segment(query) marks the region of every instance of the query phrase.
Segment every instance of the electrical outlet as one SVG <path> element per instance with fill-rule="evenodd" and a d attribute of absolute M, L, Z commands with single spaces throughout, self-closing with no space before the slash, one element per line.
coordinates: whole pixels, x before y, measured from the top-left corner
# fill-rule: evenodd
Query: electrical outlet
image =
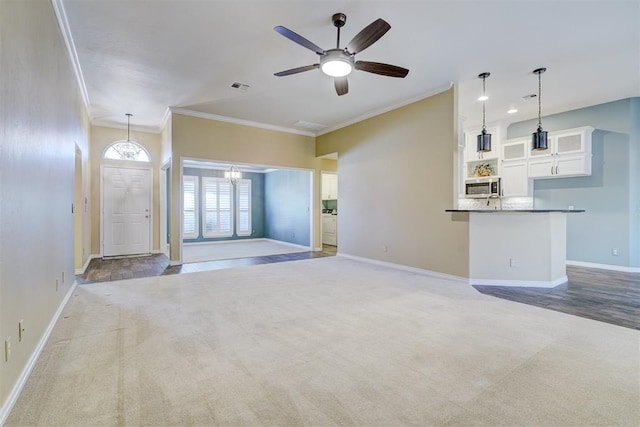
<path fill-rule="evenodd" d="M 8 362 L 11 352 L 11 337 L 7 337 L 4 343 L 4 348 L 5 362 Z"/>
<path fill-rule="evenodd" d="M 388 246 L 386 245 L 383 246 L 383 251 L 386 252 L 388 252 Z"/>
<path fill-rule="evenodd" d="M 21 342 L 23 337 L 24 329 L 24 320 L 20 320 L 18 326 L 18 336 L 19 342 Z"/>
<path fill-rule="evenodd" d="M 509 258 L 509 265 L 512 269 L 513 268 L 517 266 L 517 263 L 515 259 L 513 258 Z"/>
<path fill-rule="evenodd" d="M 612 248 L 611 251 L 612 256 L 619 256 L 619 252 L 618 248 Z"/>

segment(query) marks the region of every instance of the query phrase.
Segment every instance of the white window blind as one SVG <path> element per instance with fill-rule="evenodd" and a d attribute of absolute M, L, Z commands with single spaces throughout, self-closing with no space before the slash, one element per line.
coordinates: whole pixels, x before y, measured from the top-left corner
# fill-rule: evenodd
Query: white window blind
<path fill-rule="evenodd" d="M 233 212 L 232 201 L 232 188 L 231 184 L 227 179 L 214 177 L 203 177 L 202 181 L 203 205 L 202 203 L 203 215 L 203 237 L 227 237 L 233 235 L 233 227 L 232 216 Z"/>
<path fill-rule="evenodd" d="M 240 179 L 236 185 L 237 198 L 236 196 L 237 204 L 237 236 L 250 236 L 252 231 L 251 214 L 251 180 L 247 179 Z"/>
<path fill-rule="evenodd" d="M 197 238 L 199 234 L 197 202 L 198 192 L 198 178 L 194 176 L 183 176 L 183 238 Z"/>

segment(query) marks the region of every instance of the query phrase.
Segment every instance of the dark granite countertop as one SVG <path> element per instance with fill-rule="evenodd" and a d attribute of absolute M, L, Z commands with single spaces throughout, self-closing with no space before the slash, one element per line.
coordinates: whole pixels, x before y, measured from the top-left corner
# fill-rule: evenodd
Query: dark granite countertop
<path fill-rule="evenodd" d="M 520 212 L 527 213 L 582 213 L 586 210 L 570 210 L 538 209 L 479 209 L 464 210 L 462 209 L 448 209 L 444 212 L 456 212 L 479 213 L 516 213 Z"/>

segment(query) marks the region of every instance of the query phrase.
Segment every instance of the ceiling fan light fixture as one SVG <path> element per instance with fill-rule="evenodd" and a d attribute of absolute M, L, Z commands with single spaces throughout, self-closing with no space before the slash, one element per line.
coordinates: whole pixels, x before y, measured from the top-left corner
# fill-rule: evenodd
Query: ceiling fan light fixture
<path fill-rule="evenodd" d="M 321 69 L 323 73 L 331 77 L 344 77 L 348 75 L 352 72 L 354 67 L 353 58 L 341 49 L 331 49 L 320 59 Z"/>

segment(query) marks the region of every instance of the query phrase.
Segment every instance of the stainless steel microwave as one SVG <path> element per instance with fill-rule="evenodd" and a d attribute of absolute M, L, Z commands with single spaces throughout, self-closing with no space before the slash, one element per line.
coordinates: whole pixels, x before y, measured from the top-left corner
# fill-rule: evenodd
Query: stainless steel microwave
<path fill-rule="evenodd" d="M 497 177 L 482 177 L 478 178 L 473 178 L 465 180 L 465 194 L 466 198 L 480 198 L 499 197 L 501 194 L 501 178 Z"/>

